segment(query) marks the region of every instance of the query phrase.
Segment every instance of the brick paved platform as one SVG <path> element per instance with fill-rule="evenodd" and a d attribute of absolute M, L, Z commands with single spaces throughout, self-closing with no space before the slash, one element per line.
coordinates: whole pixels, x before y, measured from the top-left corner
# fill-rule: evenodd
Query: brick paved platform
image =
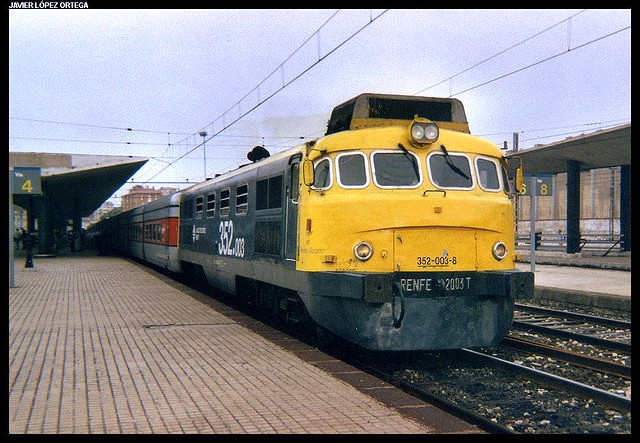
<path fill-rule="evenodd" d="M 61 256 L 35 260 L 35 268 L 25 269 L 22 262 L 16 260 L 15 285 L 9 292 L 9 433 L 409 433 L 431 433 L 435 430 L 411 420 L 367 395 L 242 326 L 235 321 L 126 260 L 110 257 L 80 256 Z"/>

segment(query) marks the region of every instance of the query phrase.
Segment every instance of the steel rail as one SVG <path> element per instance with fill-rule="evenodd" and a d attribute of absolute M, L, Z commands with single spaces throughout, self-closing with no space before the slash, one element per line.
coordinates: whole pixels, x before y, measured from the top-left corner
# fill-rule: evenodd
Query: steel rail
<path fill-rule="evenodd" d="M 631 344 L 617 341 L 609 340 L 597 337 L 549 327 L 542 326 L 522 321 L 515 321 L 511 324 L 516 328 L 527 331 L 533 331 L 548 335 L 575 340 L 608 349 L 631 353 Z"/>
<path fill-rule="evenodd" d="M 502 344 L 515 348 L 560 360 L 589 369 L 590 369 L 631 380 L 631 367 L 626 365 L 579 353 L 562 349 L 545 344 L 513 336 L 506 336 L 501 343 Z"/>
<path fill-rule="evenodd" d="M 554 316 L 583 321 L 609 327 L 624 329 L 631 329 L 631 322 L 620 320 L 580 313 L 533 306 L 519 304 L 515 304 L 516 310 L 520 310 Z"/>
<path fill-rule="evenodd" d="M 625 412 L 631 412 L 631 399 L 597 388 L 562 377 L 531 368 L 472 350 L 463 348 L 463 352 L 475 357 L 495 366 L 498 366 L 520 373 L 528 378 L 535 380 L 562 390 L 571 392 L 585 398 L 595 400 L 615 409 Z"/>

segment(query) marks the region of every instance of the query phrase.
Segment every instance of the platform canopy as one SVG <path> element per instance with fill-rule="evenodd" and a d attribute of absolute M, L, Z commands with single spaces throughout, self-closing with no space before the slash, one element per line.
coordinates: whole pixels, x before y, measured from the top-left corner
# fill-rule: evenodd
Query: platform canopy
<path fill-rule="evenodd" d="M 523 160 L 523 173 L 528 174 L 555 174 L 567 172 L 568 161 L 578 162 L 581 171 L 626 165 L 631 165 L 631 123 L 608 129 L 601 130 L 591 133 L 569 138 L 549 144 L 536 146 L 518 151 L 507 151 L 506 158 L 519 157 Z M 510 172 L 518 162 L 510 161 Z"/>
<path fill-rule="evenodd" d="M 596 131 L 549 144 L 505 153 L 509 163 L 509 176 L 513 176 L 516 166 L 520 164 L 518 157 L 522 162 L 524 175 L 537 175 L 566 173 L 566 213 L 567 253 L 576 253 L 581 251 L 580 217 L 581 207 L 580 177 L 581 172 L 600 168 L 620 167 L 619 216 L 621 251 L 631 251 L 631 123 L 610 128 Z"/>
<path fill-rule="evenodd" d="M 97 209 L 134 174 L 149 160 L 145 158 L 129 156 L 116 156 L 73 154 L 55 154 L 43 153 L 9 152 L 10 167 L 40 167 L 43 193 L 43 198 L 48 199 L 50 206 L 59 218 L 72 219 L 74 208 L 83 217 L 89 216 Z M 14 203 L 28 210 L 30 195 L 14 195 Z"/>

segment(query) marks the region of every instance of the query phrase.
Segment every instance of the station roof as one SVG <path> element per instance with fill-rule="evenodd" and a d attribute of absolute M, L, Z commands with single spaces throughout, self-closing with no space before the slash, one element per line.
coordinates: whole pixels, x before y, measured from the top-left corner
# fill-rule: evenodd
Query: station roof
<path fill-rule="evenodd" d="M 531 148 L 514 151 L 509 151 L 504 155 L 508 158 L 520 157 L 524 165 L 522 170 L 526 174 L 554 174 L 567 172 L 567 161 L 572 160 L 579 161 L 581 171 L 593 169 L 619 166 L 631 164 L 631 123 L 608 129 L 601 130 L 591 133 L 569 138 L 546 145 L 537 145 Z M 510 162 L 510 170 L 515 167 L 516 162 Z"/>
<path fill-rule="evenodd" d="M 9 167 L 40 167 L 42 188 L 44 197 L 50 200 L 50 204 L 57 217 L 71 219 L 75 202 L 77 202 L 79 211 L 82 217 L 89 216 L 149 160 L 141 157 L 74 154 L 57 154 L 26 152 L 9 152 Z M 14 204 L 28 209 L 29 195 L 14 195 Z"/>

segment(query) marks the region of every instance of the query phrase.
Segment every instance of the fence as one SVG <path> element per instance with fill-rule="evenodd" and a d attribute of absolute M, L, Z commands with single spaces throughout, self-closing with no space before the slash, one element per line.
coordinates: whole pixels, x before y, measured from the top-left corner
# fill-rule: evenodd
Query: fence
<path fill-rule="evenodd" d="M 607 256 L 612 250 L 622 251 L 622 239 L 620 234 L 582 234 L 580 237 L 580 250 L 596 252 L 600 252 L 605 251 L 602 256 Z M 566 251 L 566 234 L 538 232 L 535 236 L 536 250 L 547 251 Z M 530 249 L 531 245 L 529 233 L 520 233 L 516 235 L 516 247 L 520 249 Z"/>

